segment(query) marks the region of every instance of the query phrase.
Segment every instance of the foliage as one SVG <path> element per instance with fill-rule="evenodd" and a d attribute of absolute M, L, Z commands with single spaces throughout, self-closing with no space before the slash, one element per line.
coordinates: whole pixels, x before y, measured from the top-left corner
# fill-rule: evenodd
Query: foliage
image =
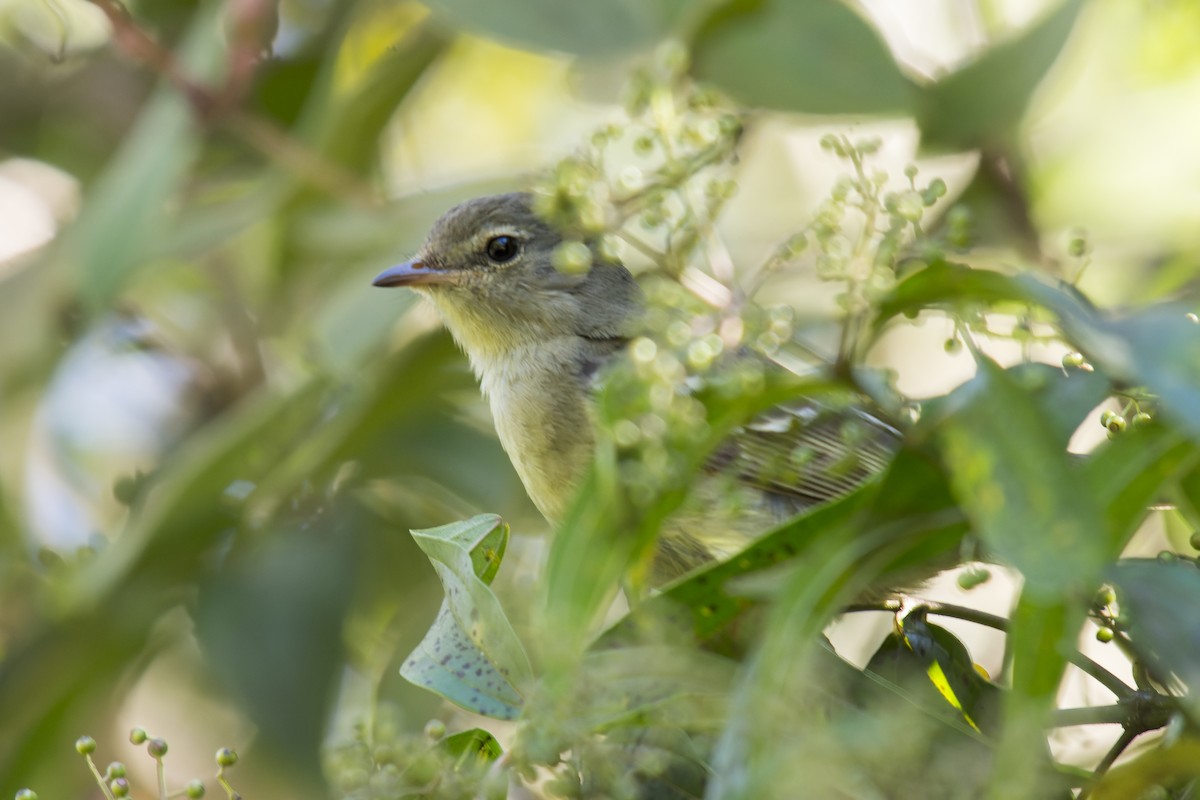
<path fill-rule="evenodd" d="M 558 797 L 832 797 L 1194 797 L 1198 634 L 1186 610 L 1200 600 L 1194 529 L 1200 522 L 1200 333 L 1191 304 L 1196 253 L 1165 244 L 1119 268 L 1159 276 L 1137 306 L 1104 298 L 1090 237 L 1038 230 L 1038 161 L 1027 124 L 1063 50 L 1089 21 L 1082 2 L 1067 0 L 933 79 L 919 74 L 856 6 L 834 2 L 612 2 L 433 0 L 428 7 L 367 0 L 322 3 L 52 0 L 0 9 L 0 153 L 58 166 L 83 186 L 78 217 L 43 245 L 0 265 L 0 709 L 0 793 L 78 795 L 90 778 L 59 768 L 79 730 L 127 726 L 131 701 L 163 664 L 172 685 L 150 705 L 182 708 L 173 753 L 197 748 L 214 729 L 237 742 L 245 795 L 358 798 L 504 796 L 512 787 Z M 564 232 L 556 267 L 586 270 L 592 246 L 640 271 L 649 305 L 644 327 L 598 387 L 596 462 L 541 559 L 515 536 L 540 526 L 494 437 L 460 356 L 410 297 L 369 290 L 369 276 L 415 246 L 431 220 L 456 200 L 517 184 L 533 188 L 539 212 Z M 623 108 L 530 178 L 519 165 L 431 192 L 398 179 L 396 161 L 435 105 L 475 109 L 438 96 L 472 55 L 496 47 L 471 35 L 547 52 L 623 86 Z M 867 410 L 900 431 L 890 461 L 873 478 L 834 499 L 768 526 L 739 488 L 706 473 L 713 451 L 780 403 Z M 830 124 L 812 159 L 843 174 L 759 253 L 738 244 L 728 217 L 791 208 L 788 194 L 759 194 L 747 169 L 773 125 L 798 129 Z M 698 508 L 731 530 L 751 519 L 764 535 L 722 540 L 729 557 L 663 586 L 655 580 L 655 546 Z M 947 332 L 924 358 L 969 359 L 972 377 L 930 396 L 906 392 L 886 359 L 895 336 L 940 326 Z M 1008 616 L 922 597 L 929 577 L 964 561 L 959 584 L 972 590 L 1004 565 L 1021 578 Z M 912 120 L 925 153 L 976 153 L 959 179 L 887 160 L 893 136 L 849 129 L 881 118 Z M 823 635 L 837 619 L 873 613 L 889 616 L 893 630 L 855 666 Z M 1047 742 L 1047 730 L 1106 724 L 1122 729 L 1107 752 L 1070 764 Z M 990 676 L 949 619 L 1003 632 L 1006 657 Z M 1059 707 L 1063 676 L 1076 667 L 1114 698 L 1085 708 Z M 151 781 L 94 766 L 90 736 L 77 741 L 105 797 Z M 1080 651 L 1085 629 L 1122 654 L 1129 680 Z M 757 480 L 791 481 L 814 456 L 802 449 L 780 455 Z M 848 421 L 834 472 L 855 470 L 862 434 Z M 1138 549 L 1155 524 L 1172 532 L 1156 559 Z M 1089 429 L 1108 437 L 1082 455 L 1070 444 Z M 1153 744 L 1129 756 L 1133 740 L 1156 730 Z M 217 783 L 230 788 L 221 751 Z"/>

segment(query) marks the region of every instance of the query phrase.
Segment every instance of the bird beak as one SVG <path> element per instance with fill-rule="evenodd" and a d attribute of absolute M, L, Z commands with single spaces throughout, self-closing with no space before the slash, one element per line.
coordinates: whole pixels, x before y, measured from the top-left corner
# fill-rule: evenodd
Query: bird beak
<path fill-rule="evenodd" d="M 455 272 L 430 268 L 421 260 L 413 259 L 392 267 L 377 275 L 373 281 L 373 286 L 384 287 L 393 287 L 402 286 L 417 287 L 436 284 L 444 284 L 454 282 L 456 278 Z"/>

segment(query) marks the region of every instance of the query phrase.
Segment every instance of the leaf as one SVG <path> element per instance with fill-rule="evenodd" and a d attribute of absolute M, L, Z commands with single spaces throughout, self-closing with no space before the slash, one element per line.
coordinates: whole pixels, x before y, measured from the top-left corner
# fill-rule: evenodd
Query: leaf
<path fill-rule="evenodd" d="M 692 41 L 695 77 L 724 89 L 743 103 L 775 109 L 816 114 L 878 114 L 901 115 L 914 111 L 916 96 L 915 86 L 902 74 L 883 40 L 864 18 L 837 0 L 738 0 L 722 5 L 704 24 Z"/>
<path fill-rule="evenodd" d="M 891 556 L 880 582 L 896 587 L 921 580 L 941 568 L 952 566 L 964 528 L 943 477 L 930 459 L 912 449 L 902 448 L 882 477 L 841 498 L 802 513 L 761 537 L 734 557 L 704 569 L 665 589 L 611 628 L 595 644 L 601 648 L 637 640 L 648 631 L 684 631 L 694 641 L 711 643 L 767 596 L 774 597 L 792 576 L 787 567 L 812 561 L 830 536 L 863 537 L 883 531 L 875 546 L 887 548 Z"/>
<path fill-rule="evenodd" d="M 1073 287 L 1061 282 L 1049 282 L 1029 272 L 1013 276 L 938 261 L 902 280 L 880 305 L 875 322 L 877 332 L 895 315 L 933 307 L 957 307 L 976 302 L 992 305 L 1006 301 L 1037 305 L 1055 314 L 1067 339 L 1109 378 L 1126 385 L 1146 387 L 1159 396 L 1165 410 L 1195 436 L 1200 436 L 1200 327 L 1188 319 L 1186 307 L 1176 304 L 1159 304 L 1133 313 L 1117 314 L 1102 312 Z"/>
<path fill-rule="evenodd" d="M 965 646 L 947 629 L 929 623 L 923 610 L 918 607 L 903 617 L 900 630 L 888 636 L 865 667 L 866 671 L 879 675 L 917 695 L 916 699 L 924 706 L 967 725 L 975 731 L 991 731 L 996 727 L 1001 690 L 979 674 Z"/>
<path fill-rule="evenodd" d="M 1150 512 L 1150 506 L 1167 498 L 1177 482 L 1186 482 L 1200 458 L 1196 445 L 1180 431 L 1160 424 L 1153 424 L 1145 427 L 1136 427 L 1115 438 L 1087 458 L 1083 472 L 1095 496 L 1104 503 L 1107 538 L 1112 552 L 1120 552 Z"/>
<path fill-rule="evenodd" d="M 925 90 L 918 119 L 924 144 L 955 149 L 967 149 L 1009 139 L 1024 116 L 1032 95 L 1058 57 L 1083 4 L 1083 0 L 1065 0 L 1056 10 L 1012 40 L 993 46 L 975 61 L 939 80 Z"/>
<path fill-rule="evenodd" d="M 1095 585 L 1105 564 L 1116 555 L 1099 534 L 1105 525 L 1091 494 L 1082 486 L 1038 405 L 1014 378 L 992 362 L 981 357 L 977 377 L 954 392 L 950 399 L 955 411 L 939 425 L 935 437 L 940 444 L 952 488 L 974 526 L 991 550 L 1023 573 L 1026 593 L 1048 600 L 1084 591 Z"/>
<path fill-rule="evenodd" d="M 503 748 L 491 733 L 481 728 L 473 728 L 447 737 L 439 745 L 451 755 L 457 757 L 457 768 L 461 769 L 469 764 L 473 766 L 493 762 L 503 754 Z"/>
<path fill-rule="evenodd" d="M 894 317 L 901 314 L 914 314 L 927 308 L 958 309 L 977 303 L 992 305 L 1005 302 L 1028 303 L 1030 298 L 1025 289 L 1012 277 L 996 271 L 972 268 L 962 264 L 938 260 L 902 279 L 877 307 L 875 323 L 876 332 Z"/>
<path fill-rule="evenodd" d="M 1162 680 L 1167 670 L 1179 677 L 1189 688 L 1187 695 L 1178 699 L 1192 720 L 1200 719 L 1200 697 L 1196 696 L 1200 683 L 1200 628 L 1193 624 L 1181 624 L 1181 615 L 1187 615 L 1200 606 L 1200 571 L 1189 561 L 1130 560 L 1115 565 L 1111 572 L 1113 582 L 1117 589 L 1122 615 L 1129 614 L 1130 635 L 1140 657 L 1148 660 L 1153 672 Z"/>
<path fill-rule="evenodd" d="M 358 535 L 365 526 L 363 509 L 352 499 L 344 500 L 325 513 L 315 529 L 310 518 L 277 532 L 259 548 L 201 583 L 194 614 L 197 639 L 216 676 L 236 699 L 239 710 L 255 723 L 260 742 L 276 754 L 294 757 L 297 775 L 307 772 L 316 779 L 330 696 L 335 692 L 344 665 L 343 622 L 357 591 L 360 558 Z"/>
<path fill-rule="evenodd" d="M 1003 709 L 1004 725 L 996 751 L 995 763 L 987 797 L 996 800 L 1018 797 L 1050 797 L 1049 771 L 1030 768 L 1047 762 L 1047 744 L 1044 732 L 1055 702 L 1067 661 L 1067 654 L 1074 650 L 1078 630 L 1085 617 L 1082 603 L 1043 599 L 1027 588 L 1021 595 L 1010 621 L 1007 653 L 1011 660 L 1011 684 Z M 1059 562 L 1060 571 L 1067 572 L 1069 562 Z"/>
<path fill-rule="evenodd" d="M 667 36 L 676 28 L 693 4 L 687 0 L 608 0 L 604 2 L 562 2 L 558 0 L 510 0 L 500 3 L 483 0 L 430 0 L 427 6 L 454 26 L 481 36 L 508 42 L 532 49 L 564 52 L 584 56 L 600 56 L 629 52 L 650 45 Z"/>
<path fill-rule="evenodd" d="M 446 593 L 437 617 L 417 649 L 406 659 L 400 671 L 404 678 L 476 713 L 510 721 L 519 716 L 523 700 L 518 687 L 532 680 L 532 671 L 528 657 L 488 584 L 495 575 L 507 544 L 508 526 L 496 515 L 482 515 L 433 529 L 411 531 L 414 539 L 433 565 Z"/>
<path fill-rule="evenodd" d="M 1058 316 L 1066 336 L 1087 356 L 1089 361 L 1117 380 L 1133 386 L 1144 386 L 1157 395 L 1168 414 L 1187 428 L 1194 437 L 1200 436 L 1200 327 L 1188 319 L 1186 307 L 1176 304 L 1159 304 L 1136 312 L 1119 315 L 1101 313 L 1078 292 L 1069 292 L 1022 274 L 1016 281 L 1033 301 L 1052 311 Z"/>
<path fill-rule="evenodd" d="M 186 97 L 174 86 L 165 80 L 142 110 L 135 125 L 90 192 L 81 215 L 64 243 L 68 257 L 77 271 L 85 300 L 94 310 L 110 304 L 131 274 L 145 260 L 144 243 L 169 223 L 168 200 L 181 188 L 189 168 L 200 152 L 200 128 Z M 220 67 L 223 49 L 218 37 L 219 27 L 212 17 L 213 6 L 195 16 L 182 60 L 192 75 L 212 75 Z"/>

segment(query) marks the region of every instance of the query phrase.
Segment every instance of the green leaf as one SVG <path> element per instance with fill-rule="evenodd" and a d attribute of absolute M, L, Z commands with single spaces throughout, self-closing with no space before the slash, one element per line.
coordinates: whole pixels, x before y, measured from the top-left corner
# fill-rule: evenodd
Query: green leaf
<path fill-rule="evenodd" d="M 496 573 L 507 543 L 508 526 L 496 515 L 482 515 L 433 529 L 411 531 L 414 539 L 433 565 L 446 593 L 437 617 L 417 649 L 406 659 L 400 671 L 403 677 L 477 714 L 510 720 L 519 716 L 523 700 L 518 687 L 531 681 L 532 670 L 526 653 L 488 584 Z"/>
<path fill-rule="evenodd" d="M 479 35 L 536 50 L 558 51 L 584 56 L 599 56 L 627 52 L 648 46 L 670 34 L 695 4 L 686 0 L 607 0 L 603 2 L 562 2 L 558 0 L 509 0 L 501 4 L 487 0 L 431 0 L 427 4 L 433 11 L 456 27 Z"/>
<path fill-rule="evenodd" d="M 978 731 L 993 731 L 996 725 L 1000 700 L 1000 688 L 984 679 L 977 670 L 965 646 L 947 629 L 929 623 L 923 610 L 919 606 L 901 620 L 902 629 L 889 635 L 864 668 L 909 691 L 911 696 L 925 707 Z"/>
<path fill-rule="evenodd" d="M 696 77 L 722 88 L 742 102 L 754 106 L 816 114 L 878 114 L 901 115 L 913 112 L 916 92 L 912 83 L 903 75 L 880 36 L 863 17 L 838 0 L 738 0 L 722 5 L 703 25 L 693 40 L 693 64 Z"/>
<path fill-rule="evenodd" d="M 1118 436 L 1089 456 L 1083 470 L 1087 484 L 1104 504 L 1108 543 L 1112 552 L 1120 552 L 1150 512 L 1150 507 L 1168 497 L 1177 482 L 1186 482 L 1200 458 L 1196 445 L 1180 431 L 1160 424 L 1153 424 L 1145 427 L 1135 427 Z"/>
<path fill-rule="evenodd" d="M 1087 357 L 1089 361 L 1116 380 L 1135 386 L 1144 386 L 1157 395 L 1169 415 L 1184 425 L 1194 437 L 1200 436 L 1200 327 L 1188 320 L 1186 307 L 1176 304 L 1161 304 L 1130 314 L 1112 315 L 1099 312 L 1080 294 L 1023 275 L 1015 280 L 1032 300 L 1052 311 L 1058 316 L 1065 334 Z"/>
<path fill-rule="evenodd" d="M 991 305 L 1007 302 L 1029 303 L 1031 299 L 1021 285 L 1012 277 L 996 271 L 972 268 L 961 264 L 939 260 L 905 277 L 878 305 L 875 321 L 876 331 L 896 316 L 902 314 L 913 314 L 929 308 L 956 309 L 979 303 Z"/>
<path fill-rule="evenodd" d="M 1188 319 L 1185 306 L 1163 303 L 1131 314 L 1110 314 L 1099 310 L 1073 287 L 1061 282 L 1049 282 L 1029 272 L 1011 276 L 945 262 L 936 262 L 903 280 L 880 305 L 874 326 L 878 331 L 895 315 L 933 307 L 960 307 L 969 303 L 1015 302 L 1040 306 L 1056 315 L 1066 337 L 1109 378 L 1128 385 L 1144 386 L 1159 396 L 1168 414 L 1185 426 L 1195 436 L 1200 436 L 1200 327 Z"/>
<path fill-rule="evenodd" d="M 1022 572 L 1026 582 L 1026 593 L 1046 599 L 1083 592 L 1095 585 L 1105 564 L 1114 556 L 1101 533 L 1105 524 L 1092 497 L 1079 480 L 1038 404 L 1015 378 L 989 360 L 980 359 L 978 376 L 951 395 L 952 414 L 938 426 L 937 433 L 952 488 L 976 529 L 993 552 Z"/>
<path fill-rule="evenodd" d="M 1044 732 L 1052 711 L 1067 662 L 1067 654 L 1073 651 L 1079 628 L 1085 617 L 1082 603 L 1041 599 L 1026 586 L 1011 617 L 1008 638 L 1008 655 L 1011 659 L 1011 684 L 1003 710 L 1004 727 L 997 747 L 995 764 L 987 796 L 993 800 L 1051 796 L 1049 772 L 1035 767 L 1048 761 L 1048 747 Z M 1068 572 L 1068 562 L 1058 562 L 1060 572 Z"/>
<path fill-rule="evenodd" d="M 685 631 L 689 638 L 715 646 L 715 640 L 755 607 L 762 596 L 775 596 L 783 583 L 792 580 L 788 567 L 815 560 L 829 537 L 863 538 L 884 531 L 874 546 L 887 549 L 888 557 L 880 583 L 895 587 L 921 581 L 933 572 L 953 565 L 964 526 L 940 471 L 928 457 L 916 451 L 902 447 L 883 476 L 841 498 L 803 512 L 758 539 L 733 558 L 715 564 L 672 585 L 612 627 L 596 643 L 601 648 L 635 641 L 648 630 Z"/>
<path fill-rule="evenodd" d="M 169 200 L 179 190 L 200 150 L 200 127 L 186 96 L 165 80 L 142 110 L 135 125 L 87 197 L 82 214 L 65 241 L 66 253 L 78 273 L 84 298 L 93 309 L 109 306 L 134 270 L 145 260 L 144 244 L 156 232 L 170 225 Z M 222 63 L 224 49 L 219 39 L 219 27 L 212 15 L 215 4 L 196 15 L 181 59 L 191 76 L 213 75 Z"/>
<path fill-rule="evenodd" d="M 1168 671 L 1179 677 L 1189 688 L 1188 694 L 1179 701 L 1192 719 L 1200 719 L 1200 697 L 1196 696 L 1200 683 L 1200 630 L 1193 624 L 1181 624 L 1181 615 L 1188 615 L 1200 606 L 1200 572 L 1192 562 L 1183 560 L 1164 563 L 1156 560 L 1130 560 L 1115 565 L 1111 574 L 1117 590 L 1123 616 L 1128 611 L 1131 637 L 1138 653 L 1160 680 L 1165 679 Z"/>
<path fill-rule="evenodd" d="M 473 728 L 447 737 L 439 745 L 458 760 L 459 769 L 468 764 L 474 765 L 493 762 L 503 754 L 503 749 L 494 736 L 486 730 L 481 728 Z"/>
<path fill-rule="evenodd" d="M 918 120 L 924 144 L 957 149 L 971 148 L 1009 139 L 1024 116 L 1034 92 L 1058 57 L 1083 4 L 1083 0 L 1066 0 L 1058 8 L 1017 37 L 988 49 L 981 57 L 938 81 L 925 90 Z"/>

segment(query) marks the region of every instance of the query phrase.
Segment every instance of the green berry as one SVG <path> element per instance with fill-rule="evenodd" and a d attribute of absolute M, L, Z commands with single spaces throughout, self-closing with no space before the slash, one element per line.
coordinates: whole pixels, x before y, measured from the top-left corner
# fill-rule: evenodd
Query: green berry
<path fill-rule="evenodd" d="M 990 580 L 991 575 L 990 571 L 980 568 L 973 568 L 960 573 L 957 579 L 958 585 L 964 590 L 970 590 Z"/>
<path fill-rule="evenodd" d="M 1189 538 L 1189 543 L 1192 548 L 1196 550 L 1200 550 L 1200 531 L 1196 531 L 1198 532 L 1193 532 Z"/>
<path fill-rule="evenodd" d="M 38 800 L 38 794 L 31 789 L 23 788 L 16 793 L 14 800 Z"/>
<path fill-rule="evenodd" d="M 109 789 L 112 795 L 117 798 L 123 798 L 128 796 L 130 791 L 130 785 L 127 779 L 123 778 L 118 778 L 113 780 L 109 784 Z"/>
<path fill-rule="evenodd" d="M 1140 411 L 1134 415 L 1131 421 L 1134 426 L 1143 426 L 1149 423 L 1152 419 L 1151 415 L 1145 412 Z"/>
<path fill-rule="evenodd" d="M 80 755 L 89 755 L 95 752 L 96 748 L 96 742 L 91 736 L 81 736 L 76 741 L 75 748 Z"/>
<path fill-rule="evenodd" d="M 445 737 L 447 731 L 446 724 L 442 721 L 438 719 L 430 719 L 424 727 L 424 734 L 426 738 L 432 741 L 438 741 Z"/>
<path fill-rule="evenodd" d="M 957 337 L 951 337 L 946 339 L 943 346 L 945 351 L 946 352 L 951 354 L 956 353 L 962 349 L 962 343 Z"/>
<path fill-rule="evenodd" d="M 1116 596 L 1112 587 L 1107 586 L 1097 591 L 1094 601 L 1095 605 L 1102 607 L 1106 607 L 1111 605 L 1116 602 Z"/>
<path fill-rule="evenodd" d="M 192 779 L 187 785 L 185 789 L 185 796 L 194 800 L 204 797 L 206 791 L 203 782 L 198 779 Z"/>
<path fill-rule="evenodd" d="M 1102 643 L 1107 643 L 1112 641 L 1114 637 L 1112 629 L 1105 627 L 1100 627 L 1096 633 L 1096 640 Z"/>
<path fill-rule="evenodd" d="M 1079 368 L 1084 362 L 1084 358 L 1082 354 L 1078 352 L 1069 352 L 1062 357 L 1062 365 L 1064 369 Z"/>
<path fill-rule="evenodd" d="M 148 735 L 144 729 L 140 727 L 135 727 L 130 730 L 129 739 L 130 743 L 134 745 L 139 746 L 147 741 Z"/>
<path fill-rule="evenodd" d="M 147 751 L 154 759 L 161 759 L 168 753 L 168 745 L 165 740 L 158 738 L 152 738 L 147 743 Z"/>
<path fill-rule="evenodd" d="M 910 163 L 904 167 L 904 176 L 911 180 L 915 178 L 918 173 L 918 167 L 914 164 Z"/>
<path fill-rule="evenodd" d="M 1171 551 L 1163 550 L 1158 553 L 1157 560 L 1162 563 L 1174 563 L 1177 559 L 1177 555 Z"/>
<path fill-rule="evenodd" d="M 232 767 L 237 763 L 238 757 L 237 752 L 230 748 L 220 748 L 215 755 L 216 763 L 221 767 Z"/>
<path fill-rule="evenodd" d="M 106 775 L 111 778 L 123 778 L 127 776 L 127 770 L 126 765 L 121 762 L 114 761 L 107 766 Z"/>
<path fill-rule="evenodd" d="M 1123 416 L 1119 414 L 1112 414 L 1109 418 L 1105 426 L 1109 431 L 1110 433 L 1117 434 L 1123 432 L 1126 428 L 1127 422 Z"/>

